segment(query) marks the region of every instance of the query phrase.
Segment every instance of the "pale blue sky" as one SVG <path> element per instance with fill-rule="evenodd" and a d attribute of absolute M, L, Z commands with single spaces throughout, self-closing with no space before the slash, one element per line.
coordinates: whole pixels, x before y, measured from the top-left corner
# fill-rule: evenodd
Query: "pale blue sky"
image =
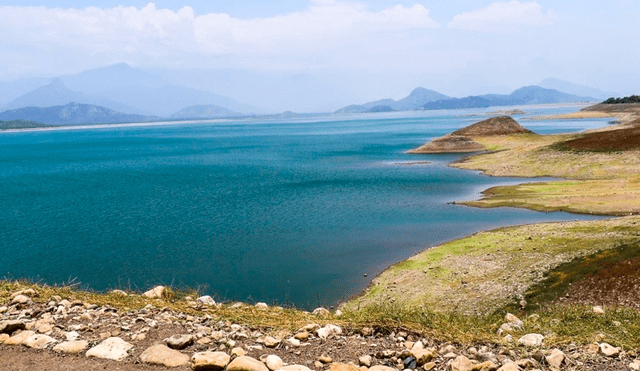
<path fill-rule="evenodd" d="M 640 62 L 640 0 L 589 1 L 508 0 L 428 1 L 390 0 L 353 1 L 326 0 L 240 1 L 129 1 L 107 0 L 91 2 L 91 9 L 86 2 L 66 1 L 0 1 L 0 56 L 0 82 L 24 77 L 53 76 L 123 62 L 143 68 L 208 69 L 231 68 L 262 74 L 307 74 L 314 77 L 348 81 L 351 85 L 360 83 L 373 94 L 398 98 L 417 85 L 455 95 L 478 94 L 490 89 L 505 91 L 553 77 L 623 93 L 640 91 L 640 77 L 636 69 Z M 122 10 L 119 5 L 136 7 Z"/>

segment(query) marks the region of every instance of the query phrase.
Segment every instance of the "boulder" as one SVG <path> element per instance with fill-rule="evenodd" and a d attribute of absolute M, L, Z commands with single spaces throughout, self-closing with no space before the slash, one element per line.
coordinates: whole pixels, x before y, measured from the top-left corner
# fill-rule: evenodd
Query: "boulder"
<path fill-rule="evenodd" d="M 516 364 L 512 362 L 510 363 L 508 363 L 500 367 L 497 371 L 519 371 L 521 370 L 519 366 Z"/>
<path fill-rule="evenodd" d="M 563 352 L 558 349 L 553 349 L 550 355 L 546 356 L 545 358 L 549 366 L 556 369 L 559 369 L 564 361 L 565 355 Z"/>
<path fill-rule="evenodd" d="M 332 313 L 330 311 L 324 308 L 320 307 L 321 308 L 316 308 L 312 313 L 312 314 L 320 316 L 328 316 Z"/>
<path fill-rule="evenodd" d="M 341 335 L 342 333 L 342 329 L 338 326 L 331 324 L 329 324 L 324 327 L 317 329 L 316 332 L 317 336 L 321 338 L 321 339 L 325 339 L 329 337 L 330 336 L 334 336 Z"/>
<path fill-rule="evenodd" d="M 268 310 L 269 308 L 269 307 L 266 303 L 262 302 L 260 302 L 255 304 L 255 308 L 262 310 Z"/>
<path fill-rule="evenodd" d="M 596 314 L 605 314 L 605 310 L 600 306 L 593 306 L 592 311 Z"/>
<path fill-rule="evenodd" d="M 128 296 L 128 295 L 125 291 L 116 289 L 117 290 L 114 290 L 110 291 L 110 294 L 121 296 Z"/>
<path fill-rule="evenodd" d="M 361 366 L 370 367 L 371 367 L 373 361 L 373 357 L 369 355 L 364 355 L 359 358 L 359 363 Z"/>
<path fill-rule="evenodd" d="M 276 355 L 267 355 L 265 363 L 266 365 L 269 370 L 274 371 L 278 370 L 283 367 L 284 364 L 281 358 Z"/>
<path fill-rule="evenodd" d="M 227 367 L 226 371 L 269 371 L 269 369 L 260 361 L 250 357 L 246 356 L 241 356 L 234 359 Z"/>
<path fill-rule="evenodd" d="M 192 357 L 190 362 L 192 369 L 197 371 L 201 370 L 220 371 L 224 370 L 230 361 L 230 356 L 223 352 L 216 352 L 208 351 L 206 352 L 195 353 Z"/>
<path fill-rule="evenodd" d="M 166 288 L 167 287 L 161 286 L 157 286 L 143 293 L 142 295 L 148 298 L 154 299 L 158 299 L 162 298 L 165 292 Z"/>
<path fill-rule="evenodd" d="M 336 363 L 332 363 L 330 367 L 329 371 L 359 371 L 358 367 L 352 364 Z"/>
<path fill-rule="evenodd" d="M 369 371 L 397 371 L 396 369 L 391 367 L 381 365 L 377 365 L 369 368 Z"/>
<path fill-rule="evenodd" d="M 307 367 L 302 365 L 290 365 L 280 368 L 280 370 L 285 371 L 310 371 L 312 370 Z"/>
<path fill-rule="evenodd" d="M 421 366 L 429 362 L 437 356 L 434 351 L 423 349 L 413 347 L 416 349 L 413 349 L 412 347 L 411 354 L 416 360 L 416 363 L 420 366 Z"/>
<path fill-rule="evenodd" d="M 96 346 L 88 350 L 85 357 L 92 357 L 117 361 L 123 361 L 128 355 L 128 351 L 132 349 L 133 345 L 127 342 L 120 338 L 116 337 L 111 337 L 104 340 Z"/>
<path fill-rule="evenodd" d="M 34 331 L 23 331 L 11 337 L 4 342 L 7 345 L 19 345 L 23 343 L 27 338 L 36 334 Z"/>
<path fill-rule="evenodd" d="M 491 361 L 486 361 L 481 363 L 473 365 L 470 370 L 471 371 L 495 371 L 498 369 L 498 365 L 497 365 Z"/>
<path fill-rule="evenodd" d="M 264 340 L 264 345 L 269 348 L 275 348 L 281 341 L 270 336 L 266 336 Z"/>
<path fill-rule="evenodd" d="M 183 354 L 164 345 L 160 344 L 156 344 L 145 350 L 140 356 L 140 360 L 145 363 L 153 365 L 159 365 L 167 367 L 176 367 L 185 365 L 189 362 L 190 358 L 188 355 Z"/>
<path fill-rule="evenodd" d="M 184 334 L 182 335 L 174 335 L 168 338 L 164 339 L 168 347 L 173 349 L 180 350 L 184 349 L 189 346 L 194 344 L 195 340 L 193 335 Z"/>
<path fill-rule="evenodd" d="M 38 334 L 27 337 L 22 343 L 25 346 L 35 349 L 45 349 L 49 345 L 57 342 L 55 339 L 49 336 L 41 334 Z"/>
<path fill-rule="evenodd" d="M 215 305 L 216 303 L 214 299 L 210 296 L 208 295 L 204 295 L 206 296 L 202 296 L 196 299 L 196 302 L 205 305 Z"/>
<path fill-rule="evenodd" d="M 464 356 L 457 356 L 450 364 L 451 371 L 470 371 L 473 364 L 471 360 Z"/>
<path fill-rule="evenodd" d="M 28 296 L 20 294 L 20 295 L 15 296 L 11 301 L 11 304 L 17 304 L 21 305 L 28 304 L 31 300 Z"/>
<path fill-rule="evenodd" d="M 89 342 L 82 340 L 78 341 L 69 341 L 61 343 L 55 346 L 53 350 L 57 352 L 69 354 L 77 354 L 82 352 L 88 348 Z"/>
<path fill-rule="evenodd" d="M 518 340 L 518 344 L 526 346 L 533 347 L 541 346 L 543 342 L 544 338 L 544 336 L 540 334 L 536 334 L 534 333 L 532 334 L 527 334 L 523 336 Z"/>
<path fill-rule="evenodd" d="M 608 357 L 616 357 L 620 354 L 620 349 L 616 347 L 614 347 L 607 343 L 600 343 L 599 346 L 600 353 Z"/>

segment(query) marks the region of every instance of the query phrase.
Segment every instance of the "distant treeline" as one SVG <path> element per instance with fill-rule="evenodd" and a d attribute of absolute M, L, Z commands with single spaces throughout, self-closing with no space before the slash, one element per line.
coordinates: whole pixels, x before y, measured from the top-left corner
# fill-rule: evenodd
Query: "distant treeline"
<path fill-rule="evenodd" d="M 610 98 L 604 101 L 603 104 L 613 104 L 634 103 L 640 103 L 640 96 L 636 95 L 626 97 L 622 98 Z"/>
<path fill-rule="evenodd" d="M 0 121 L 0 130 L 21 129 L 30 128 L 34 128 L 51 127 L 52 125 L 43 124 L 43 123 L 25 120 L 12 120 L 10 121 Z"/>

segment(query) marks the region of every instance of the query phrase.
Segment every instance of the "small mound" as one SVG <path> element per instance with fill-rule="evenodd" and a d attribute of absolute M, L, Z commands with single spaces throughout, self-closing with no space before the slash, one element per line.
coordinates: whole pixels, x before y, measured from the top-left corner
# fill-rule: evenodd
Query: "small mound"
<path fill-rule="evenodd" d="M 423 145 L 416 149 L 410 151 L 407 153 L 416 154 L 439 153 L 458 153 L 482 151 L 486 149 L 483 145 L 466 136 L 448 134 L 448 135 L 435 139 L 430 142 Z"/>
<path fill-rule="evenodd" d="M 575 150 L 592 151 L 619 151 L 640 149 L 640 127 L 632 127 L 621 129 L 591 133 L 585 135 L 581 137 L 560 143 L 561 146 Z"/>
<path fill-rule="evenodd" d="M 531 131 L 525 128 L 512 118 L 508 116 L 500 116 L 484 120 L 453 132 L 452 135 L 471 136 L 483 136 L 506 135 L 515 134 L 532 133 Z"/>

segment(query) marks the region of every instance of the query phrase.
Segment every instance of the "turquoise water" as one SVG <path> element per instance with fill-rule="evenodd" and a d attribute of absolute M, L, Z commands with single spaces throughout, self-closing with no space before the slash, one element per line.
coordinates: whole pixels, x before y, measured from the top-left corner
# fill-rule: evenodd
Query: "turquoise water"
<path fill-rule="evenodd" d="M 445 166 L 459 155 L 408 155 L 403 152 L 478 119 L 458 116 L 461 112 L 433 112 L 396 115 L 366 115 L 341 118 L 322 116 L 293 120 L 253 120 L 158 126 L 13 133 L 0 133 L 0 274 L 14 278 L 28 278 L 49 283 L 79 282 L 95 290 L 119 287 L 143 289 L 155 284 L 197 287 L 221 300 L 235 300 L 277 302 L 308 308 L 333 305 L 359 293 L 375 275 L 388 266 L 430 246 L 479 231 L 503 226 L 544 221 L 585 219 L 589 217 L 558 213 L 544 213 L 508 208 L 484 210 L 449 203 L 476 197 L 478 192 L 490 186 L 523 182 L 512 178 L 493 178 Z M 593 120 L 573 122 L 532 122 L 530 127 L 539 132 L 566 131 L 605 125 L 606 121 Z M 431 161 L 426 165 L 405 165 L 410 161 Z"/>

